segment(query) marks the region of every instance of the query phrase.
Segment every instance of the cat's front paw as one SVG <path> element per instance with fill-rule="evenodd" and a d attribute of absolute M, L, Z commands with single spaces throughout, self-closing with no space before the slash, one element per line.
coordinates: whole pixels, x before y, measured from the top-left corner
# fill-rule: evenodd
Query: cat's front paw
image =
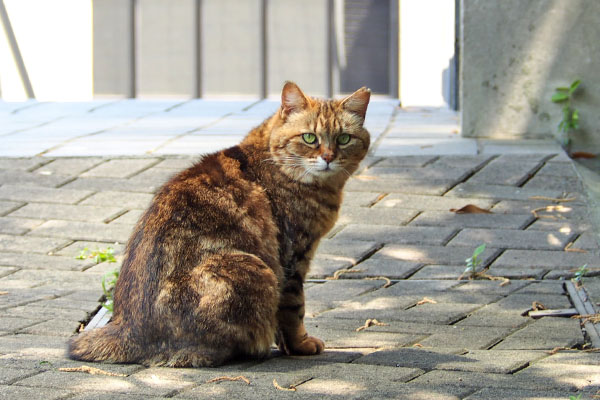
<path fill-rule="evenodd" d="M 301 355 L 316 355 L 322 353 L 325 347 L 324 343 L 321 339 L 314 337 L 310 336 L 306 336 L 298 343 L 293 345 L 291 352 L 292 354 Z"/>

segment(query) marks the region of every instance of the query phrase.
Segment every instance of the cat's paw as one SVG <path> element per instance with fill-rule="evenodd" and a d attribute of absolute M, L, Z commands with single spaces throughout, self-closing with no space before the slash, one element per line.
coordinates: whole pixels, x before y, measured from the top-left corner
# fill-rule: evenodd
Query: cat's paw
<path fill-rule="evenodd" d="M 324 343 L 321 339 L 314 337 L 310 336 L 306 336 L 298 343 L 294 344 L 291 350 L 291 354 L 302 355 L 316 355 L 322 353 L 325 347 Z"/>

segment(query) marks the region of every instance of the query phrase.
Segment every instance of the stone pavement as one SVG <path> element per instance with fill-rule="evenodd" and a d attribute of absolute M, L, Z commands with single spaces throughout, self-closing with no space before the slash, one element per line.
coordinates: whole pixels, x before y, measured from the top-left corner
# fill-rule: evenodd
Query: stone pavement
<path fill-rule="evenodd" d="M 323 339 L 328 347 L 322 355 L 311 357 L 283 357 L 275 351 L 269 360 L 243 360 L 215 369 L 175 369 L 74 362 L 65 357 L 65 342 L 98 307 L 103 274 L 116 269 L 130 231 L 156 189 L 173 173 L 191 164 L 200 154 L 233 144 L 277 107 L 276 101 L 129 101 L 64 104 L 0 103 L 0 241 L 0 398 L 27 399 L 281 398 L 518 399 L 569 399 L 569 395 L 589 399 L 600 390 L 600 354 L 583 351 L 589 343 L 577 320 L 562 317 L 533 319 L 526 315 L 536 301 L 553 310 L 573 307 L 563 285 L 583 263 L 595 276 L 600 270 L 599 251 L 584 186 L 569 158 L 554 143 L 542 141 L 502 143 L 459 138 L 457 116 L 450 111 L 421 109 L 401 110 L 390 100 L 373 100 L 366 122 L 373 135 L 373 149 L 359 172 L 349 181 L 339 223 L 321 244 L 306 285 L 307 309 L 306 325 L 310 333 Z M 487 247 L 481 257 L 488 274 L 499 279 L 458 280 L 472 251 L 483 242 Z M 83 248 L 104 249 L 114 247 L 118 263 L 76 259 Z M 94 366 L 115 376 L 60 371 L 84 365 Z M 492 212 L 487 214 L 460 214 L 450 211 L 470 204 Z M 597 299 L 600 292 L 599 278 L 585 277 L 584 286 Z M 207 381 L 223 376 L 248 378 L 250 386 L 242 381 Z M 374 318 L 380 323 L 359 329 Z"/>

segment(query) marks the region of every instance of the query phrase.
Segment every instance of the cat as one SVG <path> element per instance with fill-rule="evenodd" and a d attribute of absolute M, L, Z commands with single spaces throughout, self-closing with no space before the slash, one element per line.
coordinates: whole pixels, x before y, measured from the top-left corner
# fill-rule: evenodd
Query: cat
<path fill-rule="evenodd" d="M 283 86 L 279 110 L 248 134 L 239 145 L 202 157 L 198 163 L 174 176 L 157 192 L 151 204 L 137 223 L 126 247 L 124 261 L 115 288 L 112 320 L 104 327 L 80 333 L 69 340 L 68 355 L 74 360 L 138 363 L 148 366 L 201 367 L 217 366 L 239 356 L 263 358 L 269 355 L 274 341 L 283 354 L 309 355 L 320 354 L 324 349 L 324 342 L 307 334 L 304 325 L 304 298 L 303 285 L 311 260 L 320 240 L 335 224 L 342 199 L 342 187 L 368 152 L 371 137 L 363 125 L 371 91 L 364 87 L 342 100 L 324 100 L 308 97 L 295 83 L 287 81 Z"/>

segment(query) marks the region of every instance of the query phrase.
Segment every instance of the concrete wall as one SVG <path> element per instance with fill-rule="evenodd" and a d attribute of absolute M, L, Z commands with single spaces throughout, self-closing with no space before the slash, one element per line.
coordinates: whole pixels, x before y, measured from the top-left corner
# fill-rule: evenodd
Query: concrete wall
<path fill-rule="evenodd" d="M 600 0 L 504 0 L 500 1 L 480 0 L 462 0 L 461 85 L 462 134 L 469 137 L 514 138 L 535 138 L 554 137 L 557 132 L 557 125 L 561 118 L 561 106 L 550 101 L 555 88 L 559 86 L 567 86 L 577 78 L 582 79 L 581 91 L 577 92 L 574 103 L 580 111 L 580 130 L 572 136 L 575 143 L 600 143 L 600 35 L 598 28 L 600 21 Z"/>

